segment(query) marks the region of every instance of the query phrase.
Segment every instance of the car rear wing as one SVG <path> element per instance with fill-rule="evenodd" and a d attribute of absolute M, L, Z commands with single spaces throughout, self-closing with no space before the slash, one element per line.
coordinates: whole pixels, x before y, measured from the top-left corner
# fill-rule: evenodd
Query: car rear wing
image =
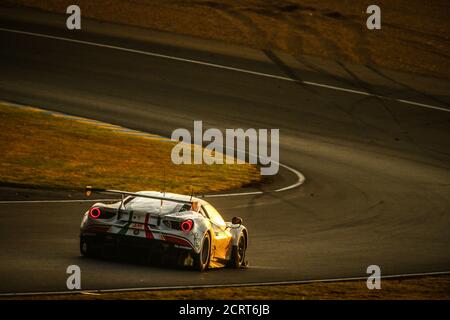
<path fill-rule="evenodd" d="M 85 189 L 85 194 L 89 197 L 93 192 L 107 194 L 118 194 L 122 196 L 122 202 L 125 196 L 141 197 L 146 198 L 155 199 L 165 201 L 180 203 L 189 204 L 193 205 L 195 201 L 192 201 L 192 197 L 191 195 L 191 200 L 182 200 L 165 197 L 147 195 L 143 194 L 117 190 L 111 190 L 98 188 L 94 188 L 90 186 L 86 186 Z"/>

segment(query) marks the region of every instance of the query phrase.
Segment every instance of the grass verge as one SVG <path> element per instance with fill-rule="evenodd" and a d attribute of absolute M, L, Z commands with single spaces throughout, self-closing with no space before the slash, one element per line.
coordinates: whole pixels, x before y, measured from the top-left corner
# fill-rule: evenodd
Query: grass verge
<path fill-rule="evenodd" d="M 165 299 L 176 300 L 188 299 L 193 300 L 219 300 L 223 299 L 230 300 L 268 300 L 272 299 L 281 300 L 299 300 L 309 299 L 334 300 L 373 299 L 394 300 L 398 299 L 415 300 L 450 300 L 450 274 L 440 276 L 428 276 L 392 279 L 382 279 L 380 290 L 368 290 L 364 281 L 322 282 L 294 285 L 254 286 L 227 288 L 215 288 L 187 290 L 169 290 L 139 291 L 116 293 L 106 293 L 96 294 L 87 292 L 86 294 L 50 295 L 10 297 L 6 299 L 70 300 L 82 300 L 103 299 L 107 300 L 116 299 L 134 299 L 157 300 Z"/>
<path fill-rule="evenodd" d="M 131 25 L 244 45 L 256 48 L 270 50 L 275 49 L 283 51 L 301 59 L 303 54 L 318 56 L 333 60 L 346 61 L 367 65 L 448 78 L 450 73 L 449 55 L 450 45 L 449 37 L 450 23 L 448 16 L 450 6 L 447 0 L 429 1 L 425 3 L 421 0 L 380 0 L 375 3 L 381 7 L 381 30 L 371 31 L 366 26 L 368 2 L 363 0 L 344 1 L 324 0 L 319 1 L 313 0 L 249 0 L 245 1 L 225 0 L 200 1 L 196 0 L 170 1 L 146 0 L 137 1 L 129 0 L 77 0 L 83 16 L 99 20 Z M 73 4 L 73 0 L 6 0 L 5 4 L 22 5 L 65 14 L 67 6 Z"/>
<path fill-rule="evenodd" d="M 171 151 L 175 142 L 131 136 L 87 123 L 28 109 L 15 107 L 0 102 L 0 152 L 2 156 L 0 166 L 0 185 L 9 185 L 58 189 L 81 190 L 87 185 L 105 188 L 132 190 L 161 190 L 165 187 L 166 191 L 189 194 L 192 187 L 196 193 L 219 191 L 238 188 L 250 184 L 257 183 L 261 180 L 258 167 L 248 164 L 214 165 L 174 165 L 171 160 Z"/>

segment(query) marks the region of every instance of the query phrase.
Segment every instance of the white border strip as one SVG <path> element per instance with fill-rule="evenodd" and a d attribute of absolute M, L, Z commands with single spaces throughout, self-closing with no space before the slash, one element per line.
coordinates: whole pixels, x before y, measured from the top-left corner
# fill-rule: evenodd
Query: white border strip
<path fill-rule="evenodd" d="M 0 297 L 23 296 L 54 295 L 88 294 L 94 295 L 104 293 L 116 293 L 138 291 L 176 290 L 204 289 L 213 288 L 245 287 L 256 286 L 290 285 L 300 284 L 319 283 L 337 282 L 352 281 L 367 280 L 367 277 L 348 277 L 346 278 L 333 278 L 310 280 L 277 281 L 269 282 L 238 283 L 230 284 L 223 284 L 176 286 L 145 287 L 129 288 L 107 289 L 82 290 L 66 291 L 33 292 L 4 293 L 0 293 Z M 441 271 L 439 272 L 434 272 L 416 273 L 381 276 L 381 279 L 390 279 L 412 277 L 427 276 L 446 275 L 450 274 L 450 271 Z"/>
<path fill-rule="evenodd" d="M 202 198 L 211 198 L 224 197 L 241 196 L 254 195 L 267 194 L 273 192 L 281 192 L 293 189 L 302 185 L 306 180 L 305 176 L 302 173 L 295 169 L 286 165 L 279 163 L 277 164 L 282 167 L 283 167 L 288 170 L 295 174 L 297 178 L 297 182 L 289 186 L 274 190 L 275 191 L 265 191 L 267 192 L 260 191 L 248 192 L 236 193 L 220 194 L 204 195 L 200 197 Z"/>
<path fill-rule="evenodd" d="M 296 188 L 297 187 L 298 187 L 304 183 L 306 179 L 304 175 L 302 173 L 295 169 L 286 165 L 279 163 L 280 166 L 294 173 L 297 177 L 297 181 L 296 183 L 286 187 L 275 190 L 274 192 L 281 192 Z"/>
<path fill-rule="evenodd" d="M 216 68 L 239 72 L 264 77 L 276 79 L 285 81 L 301 83 L 306 85 L 315 86 L 328 89 L 350 93 L 384 99 L 394 101 L 419 107 L 442 111 L 446 112 L 450 112 L 449 108 L 421 103 L 403 99 L 399 99 L 375 94 L 368 92 L 356 90 L 308 81 L 298 80 L 292 78 L 259 72 L 217 64 L 202 61 L 183 58 L 151 52 L 110 45 L 102 44 L 89 41 L 78 40 L 69 38 L 49 35 L 6 28 L 0 28 L 1 31 L 44 38 L 69 42 L 87 45 L 133 53 L 171 60 L 190 63 L 200 65 Z"/>

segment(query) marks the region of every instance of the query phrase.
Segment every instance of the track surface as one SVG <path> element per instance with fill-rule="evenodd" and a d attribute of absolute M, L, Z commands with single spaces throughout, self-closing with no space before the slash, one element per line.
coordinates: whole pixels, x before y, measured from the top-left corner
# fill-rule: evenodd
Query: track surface
<path fill-rule="evenodd" d="M 0 292 L 65 291 L 66 267 L 74 263 L 82 267 L 82 289 L 94 289 L 315 279 L 364 276 L 368 265 L 381 265 L 383 275 L 450 270 L 450 113 L 369 96 L 365 96 L 252 74 L 102 47 L 0 31 L 0 99 L 45 107 L 49 109 L 100 120 L 139 130 L 168 135 L 177 127 L 192 129 L 193 120 L 203 120 L 204 127 L 233 128 L 280 128 L 280 161 L 303 172 L 308 181 L 301 187 L 283 193 L 211 199 L 228 219 L 235 215 L 242 216 L 251 233 L 249 253 L 250 268 L 244 271 L 216 270 L 203 273 L 81 258 L 78 249 L 78 235 L 81 216 L 89 203 L 58 203 L 0 204 Z M 192 47 L 187 39 L 164 34 L 164 41 L 152 41 L 153 33 L 140 30 L 147 38 L 143 41 L 96 34 L 89 31 L 90 23 L 85 24 L 82 32 L 70 32 L 52 27 L 12 21 L 2 16 L 0 27 L 72 38 L 213 63 L 280 76 L 334 85 L 448 108 L 448 82 L 402 75 L 405 85 L 395 79 L 371 82 L 360 79 L 374 79 L 375 72 L 362 67 L 340 65 L 346 77 L 338 77 L 323 64 L 304 70 L 292 68 L 274 53 L 232 49 L 232 54 L 208 51 L 216 45 L 205 43 L 204 50 Z M 169 46 L 171 38 L 177 46 Z"/>

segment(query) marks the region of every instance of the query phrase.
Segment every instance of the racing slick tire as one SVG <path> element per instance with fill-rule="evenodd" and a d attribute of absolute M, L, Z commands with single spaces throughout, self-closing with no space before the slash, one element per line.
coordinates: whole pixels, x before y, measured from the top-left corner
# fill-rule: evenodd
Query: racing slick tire
<path fill-rule="evenodd" d="M 208 268 L 210 260 L 211 250 L 211 241 L 209 233 L 206 233 L 206 234 L 203 240 L 202 247 L 202 248 L 199 254 L 194 254 L 194 269 L 195 269 L 201 272 L 205 271 Z"/>
<path fill-rule="evenodd" d="M 244 234 L 239 235 L 238 245 L 236 246 L 232 246 L 231 259 L 230 257 L 229 267 L 239 269 L 237 268 L 242 268 L 247 266 L 247 263 L 245 259 L 246 257 L 246 249 L 247 245 L 246 242 L 246 238 Z"/>
<path fill-rule="evenodd" d="M 83 237 L 80 237 L 80 252 L 82 256 L 89 257 L 94 257 L 96 256 L 96 252 L 93 247 L 91 241 L 87 241 L 87 239 Z"/>

